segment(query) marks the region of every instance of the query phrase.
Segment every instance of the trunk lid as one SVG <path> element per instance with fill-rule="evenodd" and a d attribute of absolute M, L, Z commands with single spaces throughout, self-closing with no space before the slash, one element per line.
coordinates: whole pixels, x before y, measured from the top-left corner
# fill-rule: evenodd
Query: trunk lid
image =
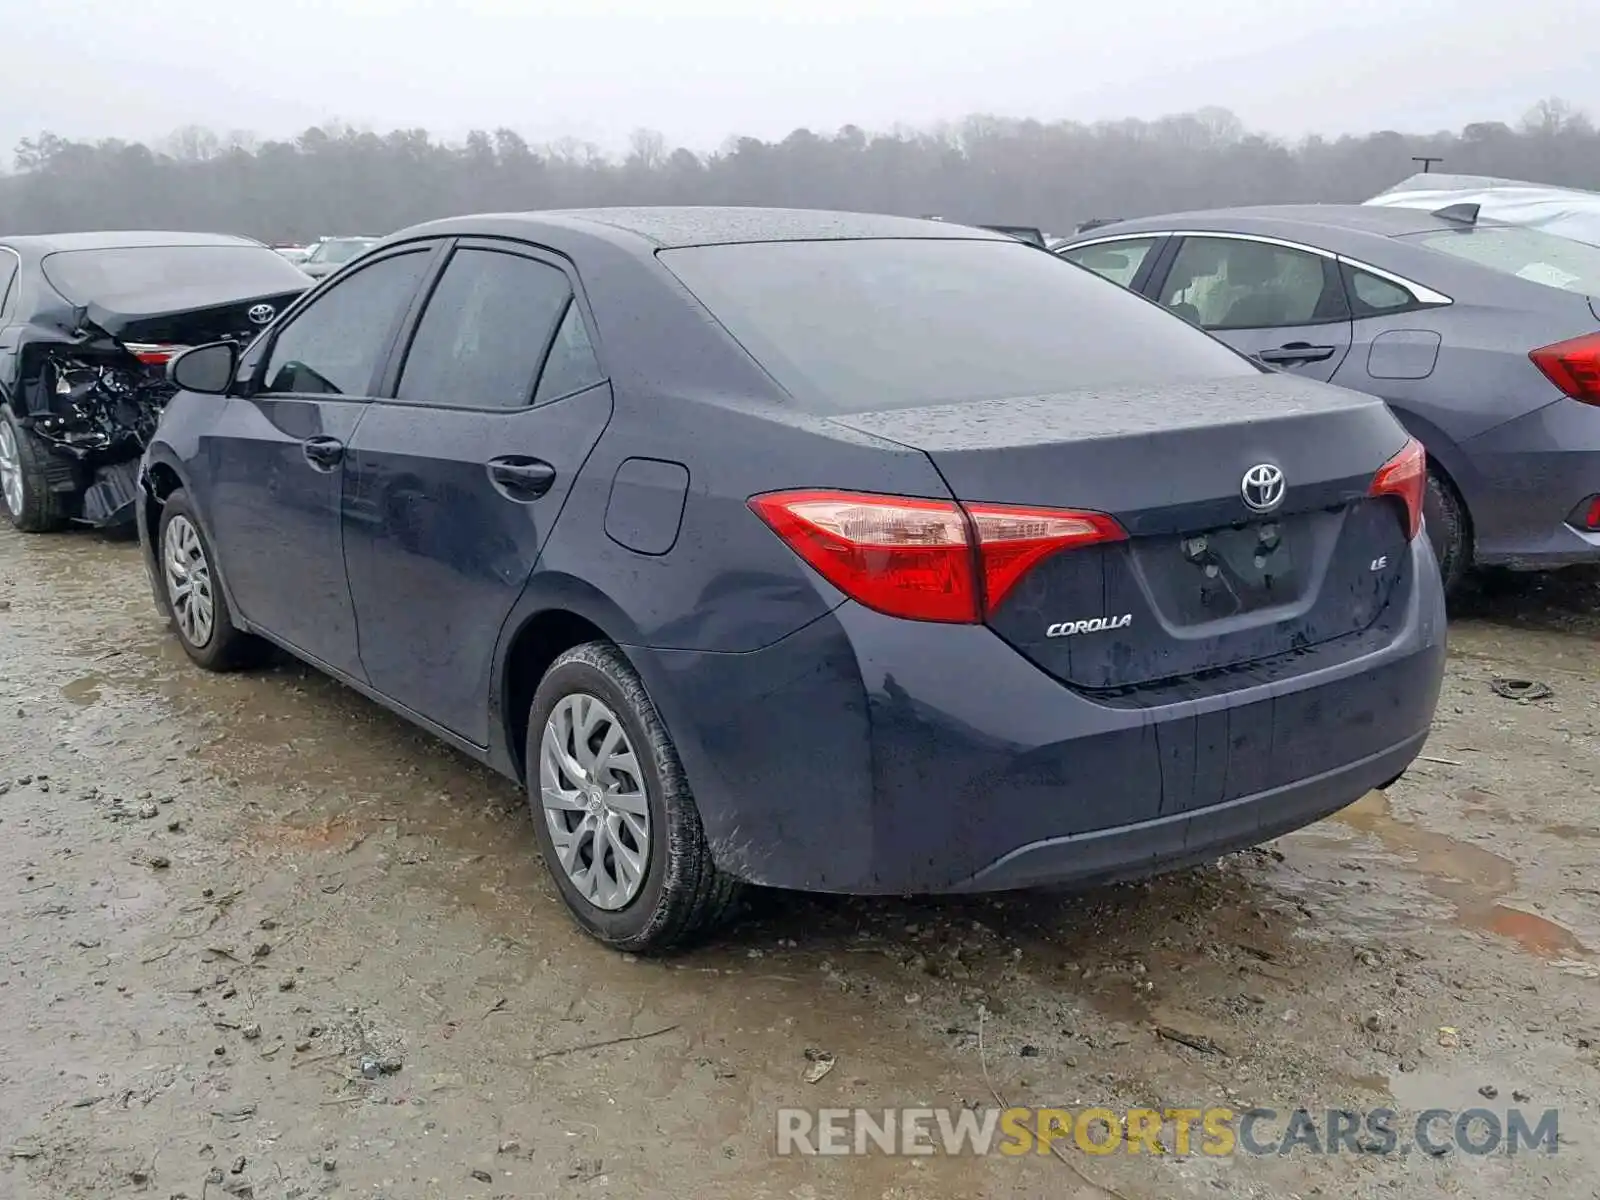
<path fill-rule="evenodd" d="M 124 302 L 113 305 L 91 303 L 83 307 L 87 320 L 122 343 L 154 343 L 189 346 L 225 339 L 250 341 L 306 289 L 273 293 L 185 307 L 184 296 L 152 297 L 150 303 L 134 305 Z"/>
<path fill-rule="evenodd" d="M 1398 501 L 1367 496 L 1375 474 L 1408 438 L 1381 400 L 1280 374 L 1251 379 L 1114 389 L 851 414 L 834 421 L 926 452 L 959 500 L 1099 511 L 1116 517 L 1128 539 L 1059 552 L 1038 564 L 989 615 L 989 625 L 1019 651 L 1062 681 L 1087 689 L 1124 689 L 1237 667 L 1361 631 L 1375 622 L 1401 578 L 1407 538 Z M 1281 503 L 1267 513 L 1252 511 L 1243 498 L 1245 475 L 1262 464 L 1282 471 Z"/>

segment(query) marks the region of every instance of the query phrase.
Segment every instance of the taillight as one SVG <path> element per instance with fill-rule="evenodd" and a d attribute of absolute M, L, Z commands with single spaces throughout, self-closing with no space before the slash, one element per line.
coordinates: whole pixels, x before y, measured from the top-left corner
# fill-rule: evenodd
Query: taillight
<path fill-rule="evenodd" d="M 1127 537 L 1119 524 L 1105 514 L 831 491 L 809 490 L 767 494 L 750 499 L 750 506 L 792 550 L 834 586 L 864 606 L 899 618 L 948 623 L 979 623 L 1032 567 L 1057 550 Z"/>
<path fill-rule="evenodd" d="M 1529 358 L 1566 396 L 1585 403 L 1600 405 L 1600 333 L 1592 333 L 1530 351 Z"/>
<path fill-rule="evenodd" d="M 1600 532 L 1600 495 L 1593 495 L 1578 504 L 1569 518 L 1569 523 L 1585 532 Z"/>
<path fill-rule="evenodd" d="M 188 347 L 174 344 L 153 344 L 127 343 L 125 348 L 142 363 L 149 365 L 162 365 Z"/>
<path fill-rule="evenodd" d="M 1402 500 L 1406 513 L 1407 540 L 1413 539 L 1420 530 L 1423 518 L 1423 506 L 1426 487 L 1426 455 L 1424 447 L 1414 437 L 1376 473 L 1368 493 L 1373 497 L 1393 496 Z"/>

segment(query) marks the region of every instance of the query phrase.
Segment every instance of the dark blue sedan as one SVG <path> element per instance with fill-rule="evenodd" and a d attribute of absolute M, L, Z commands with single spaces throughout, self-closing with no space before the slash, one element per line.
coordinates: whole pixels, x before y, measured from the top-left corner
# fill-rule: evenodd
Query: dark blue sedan
<path fill-rule="evenodd" d="M 577 921 L 601 940 L 634 951 L 664 950 L 714 925 L 744 883 L 843 893 L 945 893 L 1112 880 L 1203 861 L 1313 822 L 1400 775 L 1424 744 L 1440 685 L 1446 634 L 1438 569 L 1421 527 L 1425 461 L 1381 400 L 1268 371 L 1148 300 L 1000 233 L 901 218 L 784 210 L 642 209 L 464 217 L 398 232 L 287 310 L 248 351 L 226 343 L 188 350 L 169 369 L 179 387 L 143 460 L 140 531 L 156 597 L 192 659 L 210 670 L 247 665 L 272 644 L 293 653 L 528 786 L 540 849 Z"/>

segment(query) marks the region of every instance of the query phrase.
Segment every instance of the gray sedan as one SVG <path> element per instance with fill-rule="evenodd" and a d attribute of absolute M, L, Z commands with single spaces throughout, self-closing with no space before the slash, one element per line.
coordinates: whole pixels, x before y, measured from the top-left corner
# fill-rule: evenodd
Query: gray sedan
<path fill-rule="evenodd" d="M 346 263 L 355 259 L 377 242 L 378 238 L 370 236 L 327 237 L 315 245 L 300 266 L 306 273 L 314 278 L 321 278 L 334 272 Z"/>
<path fill-rule="evenodd" d="M 1600 248 L 1529 229 L 1479 220 L 1472 205 L 1429 212 L 1369 206 L 1304 205 L 1223 210 L 1115 222 L 1074 237 L 1055 252 L 1168 307 L 1237 349 L 1275 368 L 1383 397 L 1429 453 L 1426 521 L 1448 587 L 1455 588 L 1474 564 L 1533 570 L 1600 561 L 1600 301 Z"/>

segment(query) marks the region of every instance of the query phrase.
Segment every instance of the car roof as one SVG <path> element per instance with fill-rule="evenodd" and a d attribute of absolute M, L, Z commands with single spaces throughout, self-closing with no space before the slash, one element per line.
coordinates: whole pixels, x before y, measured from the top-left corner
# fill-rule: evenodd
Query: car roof
<path fill-rule="evenodd" d="M 248 238 L 231 234 L 167 231 L 114 230 L 58 233 L 0 238 L 0 242 L 20 251 L 28 250 L 41 255 L 56 252 L 83 250 L 173 246 L 257 246 L 262 244 Z"/>
<path fill-rule="evenodd" d="M 1235 229 L 1240 232 L 1299 232 L 1306 237 L 1318 231 L 1335 231 L 1393 237 L 1456 227 L 1455 223 L 1423 210 L 1363 205 L 1293 204 L 1200 210 L 1129 219 L 1101 225 L 1072 238 L 1072 242 L 1096 240 L 1138 231 L 1175 230 L 1193 226 Z"/>
<path fill-rule="evenodd" d="M 590 233 L 612 242 L 631 243 L 640 250 L 756 242 L 850 240 L 896 238 L 1014 241 L 1003 234 L 946 222 L 887 215 L 820 210 L 744 207 L 662 206 L 551 210 L 517 213 L 480 214 L 431 222 L 402 231 L 397 237 L 497 233 L 508 237 L 527 236 L 553 227 Z"/>

